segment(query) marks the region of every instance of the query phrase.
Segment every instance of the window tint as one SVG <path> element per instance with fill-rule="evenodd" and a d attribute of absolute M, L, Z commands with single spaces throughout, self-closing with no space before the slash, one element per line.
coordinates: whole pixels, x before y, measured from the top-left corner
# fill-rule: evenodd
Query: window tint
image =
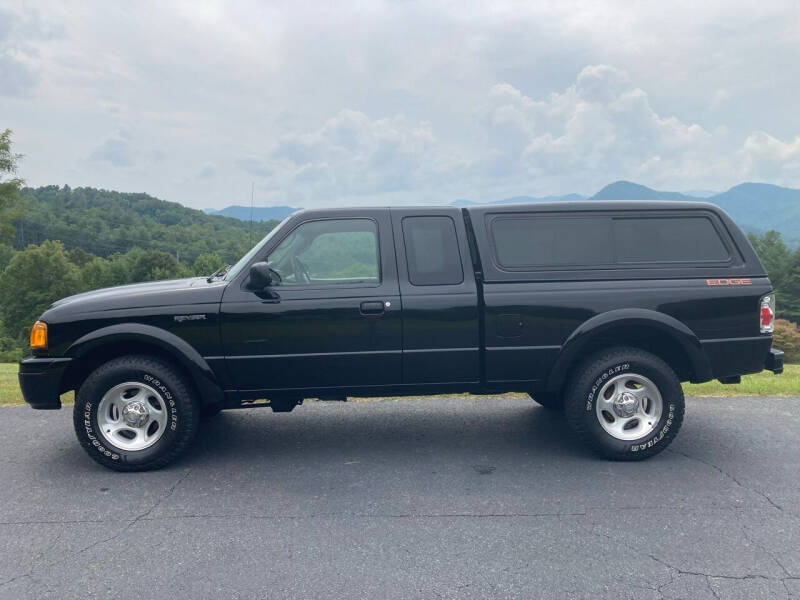
<path fill-rule="evenodd" d="M 578 217 L 558 217 L 543 216 L 535 217 L 497 218 L 492 223 L 492 230 L 499 264 L 506 267 L 576 265 L 601 265 L 613 262 L 610 240 L 610 223 L 608 218 Z"/>
<path fill-rule="evenodd" d="M 369 219 L 342 219 L 313 221 L 302 224 L 286 237 L 271 253 L 266 260 L 282 277 L 281 285 L 312 285 L 374 283 L 379 283 L 377 230 L 375 222 Z"/>
<path fill-rule="evenodd" d="M 611 266 L 618 264 L 691 262 L 717 262 L 729 260 L 729 253 L 710 219 L 702 216 L 692 217 L 668 217 L 556 216 L 543 215 L 518 217 L 499 217 L 490 222 L 498 261 L 501 266 L 509 268 L 560 266 Z"/>
<path fill-rule="evenodd" d="M 614 218 L 614 237 L 617 262 L 624 263 L 659 262 L 707 262 L 724 261 L 729 258 L 729 254 L 712 223 L 707 217 L 684 217 L 680 218 Z"/>
<path fill-rule="evenodd" d="M 414 286 L 459 284 L 464 280 L 454 221 L 449 216 L 425 216 L 423 217 L 407 217 L 402 220 L 402 226 L 406 252 L 409 280 Z"/>

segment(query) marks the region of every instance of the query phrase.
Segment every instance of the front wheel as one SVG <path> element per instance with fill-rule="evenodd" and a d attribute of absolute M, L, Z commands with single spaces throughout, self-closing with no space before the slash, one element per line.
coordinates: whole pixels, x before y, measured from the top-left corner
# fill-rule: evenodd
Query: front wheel
<path fill-rule="evenodd" d="M 634 348 L 618 348 L 596 354 L 580 367 L 568 388 L 565 400 L 565 411 L 568 422 L 583 440 L 600 455 L 613 460 L 641 460 L 659 453 L 671 443 L 681 426 L 685 409 L 684 398 L 680 382 L 674 372 L 663 360 L 648 352 Z"/>
<path fill-rule="evenodd" d="M 166 362 L 145 356 L 124 356 L 105 363 L 92 372 L 77 392 L 73 415 L 75 431 L 79 441 L 90 457 L 102 465 L 118 471 L 137 471 L 161 468 L 178 457 L 189 445 L 198 428 L 199 409 L 182 375 Z"/>

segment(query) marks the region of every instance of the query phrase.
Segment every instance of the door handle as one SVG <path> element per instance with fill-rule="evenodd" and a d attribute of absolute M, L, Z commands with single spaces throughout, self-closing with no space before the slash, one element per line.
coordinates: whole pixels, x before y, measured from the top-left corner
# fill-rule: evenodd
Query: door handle
<path fill-rule="evenodd" d="M 384 302 L 380 301 L 365 301 L 360 304 L 360 311 L 362 315 L 379 315 L 384 313 L 385 309 Z"/>

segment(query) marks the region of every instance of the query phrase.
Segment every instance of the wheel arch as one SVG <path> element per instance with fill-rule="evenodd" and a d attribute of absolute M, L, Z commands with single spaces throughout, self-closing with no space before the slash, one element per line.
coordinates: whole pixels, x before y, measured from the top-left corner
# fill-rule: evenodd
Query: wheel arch
<path fill-rule="evenodd" d="M 570 373 L 584 358 L 602 349 L 617 346 L 634 347 L 648 351 L 665 360 L 675 371 L 681 381 L 703 382 L 713 378 L 710 364 L 696 335 L 682 322 L 666 314 L 646 309 L 618 309 L 598 314 L 577 327 L 564 344 L 550 372 L 546 386 L 547 391 L 556 391 L 562 388 Z"/>
<path fill-rule="evenodd" d="M 220 403 L 224 402 L 224 394 L 216 376 L 202 356 L 189 343 L 172 333 L 154 326 L 137 323 L 125 323 L 108 326 L 91 332 L 78 339 L 67 349 L 64 355 L 72 360 L 62 379 L 61 392 L 73 389 L 77 390 L 89 374 L 101 364 L 111 359 L 126 355 L 141 354 L 158 357 L 172 364 L 184 375 L 203 405 Z"/>

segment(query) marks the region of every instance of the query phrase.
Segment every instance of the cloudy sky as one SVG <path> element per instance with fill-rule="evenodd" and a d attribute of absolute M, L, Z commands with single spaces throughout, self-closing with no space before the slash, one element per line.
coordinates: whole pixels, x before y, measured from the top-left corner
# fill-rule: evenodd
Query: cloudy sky
<path fill-rule="evenodd" d="M 13 129 L 17 150 L 25 154 L 20 173 L 30 185 L 65 184 L 144 192 L 199 208 L 248 203 L 253 181 L 258 205 L 318 206 L 339 204 L 436 203 L 458 199 L 493 200 L 514 195 L 590 194 L 615 179 L 629 179 L 664 190 L 724 189 L 745 180 L 800 187 L 800 3 L 796 1 L 610 2 L 561 0 L 557 2 L 318 2 L 26 2 L 0 2 L 0 127 Z"/>

